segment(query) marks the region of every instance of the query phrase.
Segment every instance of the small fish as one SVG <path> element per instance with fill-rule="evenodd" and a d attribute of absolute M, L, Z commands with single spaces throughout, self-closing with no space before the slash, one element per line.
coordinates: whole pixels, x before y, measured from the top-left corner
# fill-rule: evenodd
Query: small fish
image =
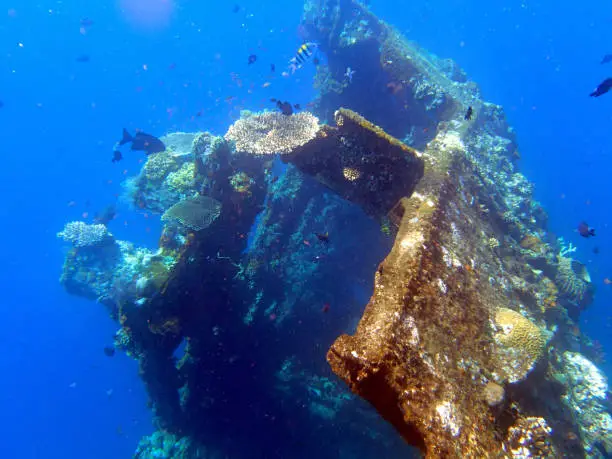
<path fill-rule="evenodd" d="M 301 105 L 296 103 L 296 104 L 293 105 L 293 107 L 297 110 L 301 110 Z"/>
<path fill-rule="evenodd" d="M 112 163 L 115 163 L 121 161 L 123 158 L 122 153 L 118 150 L 114 150 L 113 153 Z"/>
<path fill-rule="evenodd" d="M 241 10 L 241 6 L 237 4 L 235 4 L 232 9 L 232 13 L 237 13 Z"/>
<path fill-rule="evenodd" d="M 4 102 L 0 100 L 0 108 L 3 108 L 4 106 Z"/>
<path fill-rule="evenodd" d="M 315 233 L 316 237 L 320 240 L 319 241 L 326 243 L 326 244 L 330 242 L 329 233 L 327 232 L 325 233 Z"/>
<path fill-rule="evenodd" d="M 592 251 L 593 253 L 597 255 L 598 253 L 599 255 L 600 251 L 599 247 L 594 247 Z"/>
<path fill-rule="evenodd" d="M 115 354 L 115 348 L 112 346 L 105 346 L 103 350 L 105 355 L 108 357 L 113 357 Z"/>
<path fill-rule="evenodd" d="M 577 230 L 579 234 L 583 237 L 587 238 L 595 236 L 595 229 L 591 228 L 587 223 L 583 221 L 578 225 Z"/>
<path fill-rule="evenodd" d="M 90 60 L 90 56 L 85 54 L 81 54 L 83 55 L 79 55 L 76 59 L 76 62 L 83 63 L 89 62 Z"/>
<path fill-rule="evenodd" d="M 301 45 L 296 52 L 295 56 L 290 60 L 289 64 L 289 68 L 291 71 L 291 73 L 295 73 L 296 70 L 300 68 L 313 56 L 316 51 L 318 46 L 316 43 L 309 42 Z M 316 62 L 313 60 L 316 66 L 319 62 L 315 56 Z"/>
<path fill-rule="evenodd" d="M 472 119 L 473 111 L 472 107 L 470 106 L 469 106 L 465 114 L 464 118 L 467 122 L 468 121 Z"/>
<path fill-rule="evenodd" d="M 274 73 L 276 69 L 275 66 L 275 65 L 273 62 L 270 66 L 270 69 L 272 73 Z"/>
<path fill-rule="evenodd" d="M 248 65 L 250 65 L 256 62 L 257 60 L 257 55 L 253 54 L 250 54 L 248 58 Z"/>
<path fill-rule="evenodd" d="M 143 132 L 137 132 L 133 138 L 124 127 L 123 131 L 123 135 L 119 145 L 123 145 L 127 143 L 131 142 L 131 150 L 136 151 L 144 151 L 148 155 L 165 151 L 166 148 L 163 142 L 158 138 Z"/>
<path fill-rule="evenodd" d="M 322 308 L 321 310 L 323 313 L 327 313 L 330 309 L 330 307 L 329 303 L 325 303 Z"/>
<path fill-rule="evenodd" d="M 597 88 L 589 95 L 592 97 L 598 97 L 606 93 L 612 89 L 612 78 L 607 78 L 597 86 Z"/>
<path fill-rule="evenodd" d="M 83 27 L 91 27 L 93 24 L 94 26 L 94 21 L 86 17 L 80 20 L 80 26 Z"/>
<path fill-rule="evenodd" d="M 270 86 L 271 84 L 270 82 L 266 82 L 262 84 L 262 88 L 266 88 Z"/>
<path fill-rule="evenodd" d="M 354 76 L 355 72 L 351 67 L 347 67 L 344 75 L 345 77 L 348 81 L 350 83 L 352 82 L 353 74 Z"/>
<path fill-rule="evenodd" d="M 606 64 L 612 62 L 612 54 L 606 54 L 602 59 L 601 64 Z"/>
<path fill-rule="evenodd" d="M 612 280 L 606 277 L 606 279 L 605 277 L 603 281 L 604 283 L 604 284 L 608 285 L 612 285 Z"/>

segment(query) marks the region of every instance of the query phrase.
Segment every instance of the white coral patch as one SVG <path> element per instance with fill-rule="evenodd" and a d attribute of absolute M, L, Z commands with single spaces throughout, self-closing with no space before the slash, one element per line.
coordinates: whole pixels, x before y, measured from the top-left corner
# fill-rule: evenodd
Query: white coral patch
<path fill-rule="evenodd" d="M 424 236 L 420 233 L 413 233 L 405 236 L 402 240 L 400 244 L 401 248 L 403 249 L 407 249 L 415 247 L 418 244 L 424 241 Z"/>
<path fill-rule="evenodd" d="M 454 406 L 450 402 L 446 401 L 436 407 L 436 411 L 440 420 L 440 421 L 445 429 L 449 430 L 452 436 L 455 437 L 459 435 L 461 427 L 458 422 Z"/>
<path fill-rule="evenodd" d="M 438 139 L 442 145 L 444 149 L 463 150 L 466 148 L 458 132 L 450 131 L 452 132 L 447 132 Z"/>

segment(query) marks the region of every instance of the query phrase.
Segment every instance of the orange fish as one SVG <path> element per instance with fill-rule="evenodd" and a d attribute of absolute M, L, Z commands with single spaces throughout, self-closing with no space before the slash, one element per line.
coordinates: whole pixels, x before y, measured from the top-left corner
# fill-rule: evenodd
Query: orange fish
<path fill-rule="evenodd" d="M 270 86 L 272 84 L 269 82 L 265 82 L 262 86 L 262 88 L 266 88 Z"/>
<path fill-rule="evenodd" d="M 612 284 L 612 280 L 606 277 L 606 279 L 605 277 L 603 281 L 605 285 L 610 285 Z"/>

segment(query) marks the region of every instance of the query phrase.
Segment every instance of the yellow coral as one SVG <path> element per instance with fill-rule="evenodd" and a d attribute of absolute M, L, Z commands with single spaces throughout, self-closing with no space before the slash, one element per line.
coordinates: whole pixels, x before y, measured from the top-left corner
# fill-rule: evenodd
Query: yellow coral
<path fill-rule="evenodd" d="M 169 173 L 165 181 L 169 189 L 181 194 L 191 194 L 194 190 L 194 180 L 195 166 L 193 162 L 188 162 L 183 164 L 179 170 Z"/>
<path fill-rule="evenodd" d="M 349 181 L 354 181 L 358 180 L 361 176 L 362 174 L 358 169 L 351 167 L 345 167 L 342 172 L 345 179 Z"/>
<path fill-rule="evenodd" d="M 494 318 L 497 329 L 495 339 L 499 346 L 499 356 L 503 363 L 504 369 L 510 383 L 522 380 L 530 371 L 543 354 L 546 346 L 546 340 L 540 328 L 530 320 L 517 312 L 506 308 L 499 308 L 495 314 Z"/>
<path fill-rule="evenodd" d="M 543 289 L 543 297 L 542 304 L 547 308 L 551 308 L 556 307 L 559 292 L 554 282 L 547 277 L 544 277 L 541 282 Z"/>
<path fill-rule="evenodd" d="M 521 240 L 520 244 L 521 248 L 537 253 L 542 253 L 546 250 L 546 245 L 538 236 L 530 234 L 526 236 Z"/>
<path fill-rule="evenodd" d="M 143 169 L 145 177 L 152 182 L 160 182 L 171 172 L 177 169 L 177 164 L 175 159 L 167 152 L 161 152 L 148 157 Z"/>

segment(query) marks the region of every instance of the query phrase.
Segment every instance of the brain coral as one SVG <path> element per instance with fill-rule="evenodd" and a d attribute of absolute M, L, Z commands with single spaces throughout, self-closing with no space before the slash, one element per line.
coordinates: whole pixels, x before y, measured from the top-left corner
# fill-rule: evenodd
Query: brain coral
<path fill-rule="evenodd" d="M 546 340 L 540 328 L 530 320 L 517 312 L 506 308 L 499 308 L 494 317 L 496 327 L 495 340 L 499 345 L 498 350 L 499 356 L 503 366 L 502 371 L 506 374 L 508 382 L 516 382 L 525 378 L 543 354 L 546 346 Z"/>

